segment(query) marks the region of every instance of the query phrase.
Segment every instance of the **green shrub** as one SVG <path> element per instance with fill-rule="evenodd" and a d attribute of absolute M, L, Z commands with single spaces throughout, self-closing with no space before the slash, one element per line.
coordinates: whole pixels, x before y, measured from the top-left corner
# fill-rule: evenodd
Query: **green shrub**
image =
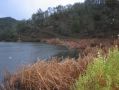
<path fill-rule="evenodd" d="M 119 90 L 119 52 L 117 48 L 116 49 L 114 48 L 113 50 L 109 50 L 109 53 L 107 58 L 105 58 L 99 54 L 98 58 L 94 59 L 94 61 L 88 65 L 87 69 L 85 73 L 86 74 L 81 75 L 77 81 L 75 85 L 75 87 L 76 85 L 75 90 Z"/>

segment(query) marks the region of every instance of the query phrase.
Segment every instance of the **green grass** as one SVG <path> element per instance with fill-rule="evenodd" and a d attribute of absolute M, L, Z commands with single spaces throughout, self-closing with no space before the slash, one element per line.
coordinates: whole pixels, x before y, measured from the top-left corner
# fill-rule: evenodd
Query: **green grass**
<path fill-rule="evenodd" d="M 98 58 L 94 59 L 94 61 L 88 65 L 87 69 L 85 73 L 86 74 L 81 75 L 77 81 L 75 85 L 75 90 L 119 90 L 119 52 L 117 48 L 114 48 L 112 51 L 110 48 L 109 53 L 109 54 L 107 58 L 105 58 L 99 54 Z"/>

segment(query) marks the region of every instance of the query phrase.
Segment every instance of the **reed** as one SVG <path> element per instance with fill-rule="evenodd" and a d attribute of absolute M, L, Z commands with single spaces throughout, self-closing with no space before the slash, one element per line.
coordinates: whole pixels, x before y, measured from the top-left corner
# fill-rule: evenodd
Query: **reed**
<path fill-rule="evenodd" d="M 88 64 L 85 74 L 81 75 L 77 81 L 75 85 L 76 86 L 74 90 L 119 90 L 119 63 L 118 65 L 119 59 L 119 53 L 118 48 L 110 50 L 109 51 L 107 58 L 106 58 L 99 54 L 97 58 L 93 59 L 95 60 L 89 64 Z"/>
<path fill-rule="evenodd" d="M 98 57 L 98 53 L 100 49 L 102 51 L 101 55 L 106 58 L 108 57 L 108 49 L 112 47 L 113 47 L 116 43 L 118 47 L 118 40 L 112 40 L 104 39 L 104 41 L 96 39 L 91 39 L 73 40 L 74 41 L 67 40 L 63 40 L 57 39 L 57 44 L 66 45 L 69 47 L 72 46 L 71 48 L 77 48 L 80 52 L 79 56 L 81 56 L 78 59 L 66 58 L 61 61 L 61 59 L 57 58 L 53 58 L 47 61 L 43 61 L 43 60 L 37 62 L 31 65 L 24 66 L 24 67 L 16 72 L 17 73 L 11 74 L 6 76 L 7 79 L 5 79 L 3 84 L 0 86 L 1 88 L 1 90 L 69 90 L 73 89 L 70 87 L 73 86 L 79 78 L 81 75 L 85 75 L 87 69 L 89 64 L 90 63 L 94 61 L 94 58 Z M 59 42 L 61 43 L 58 43 Z M 79 81 L 80 83 L 80 80 Z"/>

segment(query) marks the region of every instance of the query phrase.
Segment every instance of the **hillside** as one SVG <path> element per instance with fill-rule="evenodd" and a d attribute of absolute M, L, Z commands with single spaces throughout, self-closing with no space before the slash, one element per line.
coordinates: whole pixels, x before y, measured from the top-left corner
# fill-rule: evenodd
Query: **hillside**
<path fill-rule="evenodd" d="M 83 3 L 76 3 L 73 5 L 68 5 L 64 6 L 60 5 L 52 8 L 50 7 L 45 11 L 43 11 L 40 9 L 34 14 L 32 16 L 29 20 L 24 21 L 24 23 L 27 22 L 27 29 L 28 27 L 32 30 L 27 30 L 25 29 L 26 32 L 37 33 L 36 36 L 40 38 L 39 35 L 43 38 L 47 38 L 47 36 L 53 37 L 64 38 L 70 37 L 77 38 L 116 38 L 119 32 L 119 11 L 118 13 L 119 7 L 119 1 L 117 0 L 87 0 Z M 43 36 L 45 32 L 46 33 L 47 33 L 46 37 Z M 21 34 L 24 34 L 24 31 L 23 33 L 21 29 Z"/>
<path fill-rule="evenodd" d="M 6 17 L 4 18 L 0 18 L 0 40 L 12 40 L 16 38 L 16 29 L 15 28 L 18 21 L 10 17 Z"/>
<path fill-rule="evenodd" d="M 0 40 L 7 40 L 11 39 L 12 40 L 13 38 L 17 40 L 20 39 L 23 41 L 39 41 L 43 38 L 117 38 L 117 36 L 119 32 L 119 6 L 119 1 L 117 0 L 87 0 L 83 3 L 76 3 L 73 5 L 68 5 L 64 6 L 60 5 L 52 8 L 50 7 L 45 11 L 43 11 L 40 9 L 35 13 L 32 15 L 30 19 L 26 20 L 17 21 L 11 18 L 6 18 L 0 19 L 1 24 L 0 29 L 2 34 L 0 34 Z M 11 32 L 7 35 L 5 34 L 9 32 Z M 12 33 L 12 37 L 11 35 L 10 33 Z M 1 22 L 4 21 L 6 22 Z"/>

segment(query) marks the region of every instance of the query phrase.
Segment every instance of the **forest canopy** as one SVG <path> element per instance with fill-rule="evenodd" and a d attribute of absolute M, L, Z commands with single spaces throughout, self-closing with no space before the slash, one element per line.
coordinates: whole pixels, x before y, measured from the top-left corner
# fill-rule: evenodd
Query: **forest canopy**
<path fill-rule="evenodd" d="M 52 8 L 50 6 L 46 11 L 42 11 L 39 7 L 39 10 L 31 16 L 31 18 L 27 20 L 23 20 L 19 21 L 15 20 L 11 21 L 5 21 L 5 24 L 3 21 L 5 20 L 1 19 L 0 20 L 0 40 L 11 40 L 15 39 L 17 40 L 20 36 L 22 40 L 23 39 L 26 38 L 26 42 L 28 40 L 36 40 L 40 38 L 49 38 L 56 37 L 60 38 L 65 37 L 72 37 L 77 38 L 84 37 L 82 38 L 89 37 L 87 38 L 98 37 L 102 38 L 105 37 L 112 37 L 116 38 L 116 37 L 119 32 L 119 1 L 117 0 L 85 0 L 85 2 L 83 3 L 76 3 L 73 5 L 69 5 L 71 4 L 64 6 L 60 5 Z"/>

